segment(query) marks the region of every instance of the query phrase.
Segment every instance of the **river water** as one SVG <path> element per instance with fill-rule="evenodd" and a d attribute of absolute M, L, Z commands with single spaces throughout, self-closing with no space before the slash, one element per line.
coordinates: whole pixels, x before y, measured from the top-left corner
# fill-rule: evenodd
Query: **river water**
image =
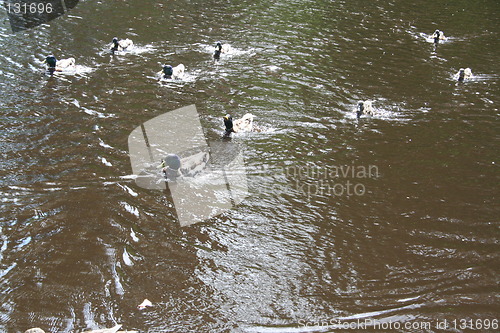
<path fill-rule="evenodd" d="M 499 314 L 499 108 L 499 32 L 500 2 L 493 0 L 465 1 L 365 1 L 259 0 L 95 1 L 82 1 L 69 14 L 32 30 L 11 34 L 3 12 L 0 33 L 0 202 L 0 331 L 17 333 L 38 325 L 47 332 L 77 332 L 123 324 L 123 328 L 154 332 L 329 332 L 357 321 L 372 321 L 368 328 L 399 332 L 465 331 L 470 328 L 492 331 Z M 218 142 L 223 130 L 222 116 L 230 112 L 236 119 L 248 112 L 254 114 L 258 132 L 234 135 L 232 141 L 243 150 L 250 195 L 240 204 L 204 223 L 180 228 L 172 200 L 165 192 L 139 188 L 132 178 L 127 139 L 132 129 L 163 113 L 192 104 L 196 105 L 207 142 Z M 51 52 L 60 58 L 75 57 L 78 66 L 75 73 L 46 76 L 42 60 Z M 154 77 L 164 62 L 186 65 L 186 77 L 183 81 L 159 83 Z M 112 57 L 106 50 L 113 36 L 132 39 L 137 46 L 130 52 Z M 375 116 L 356 119 L 357 100 L 374 100 Z M 211 55 L 216 41 L 232 44 L 232 51 L 215 64 Z M 460 67 L 471 67 L 473 78 L 459 84 L 454 77 Z M 436 47 L 429 38 L 434 30 L 441 29 L 448 38 Z M 147 297 L 154 305 L 141 311 L 136 308 Z"/>

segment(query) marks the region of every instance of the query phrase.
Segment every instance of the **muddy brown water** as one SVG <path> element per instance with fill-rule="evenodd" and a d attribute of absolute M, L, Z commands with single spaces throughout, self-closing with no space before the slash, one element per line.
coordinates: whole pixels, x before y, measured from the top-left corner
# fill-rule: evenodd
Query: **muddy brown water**
<path fill-rule="evenodd" d="M 499 182 L 499 30 L 500 4 L 496 1 L 344 1 L 83 1 L 68 15 L 32 30 L 11 35 L 3 15 L 0 33 L 0 200 L 0 331 L 18 333 L 36 325 L 48 332 L 74 332 L 123 324 L 124 328 L 154 332 L 330 332 L 352 322 L 369 320 L 387 325 L 382 331 L 423 332 L 480 330 L 494 331 L 494 320 L 498 320 Z M 230 113 L 237 117 L 251 111 L 261 132 L 235 135 L 232 140 L 243 149 L 250 194 L 240 205 L 206 222 L 181 229 L 171 200 L 165 192 L 142 189 L 126 176 L 132 174 L 126 138 L 140 124 L 163 113 L 195 103 L 208 142 L 221 140 L 223 114 Z M 74 56 L 78 65 L 76 74 L 45 76 L 42 61 L 50 52 L 61 58 Z M 153 76 L 165 62 L 186 65 L 185 81 L 158 83 Z M 112 57 L 105 50 L 114 35 L 134 39 L 136 50 Z M 354 111 L 358 100 L 373 100 L 377 115 L 357 120 Z M 210 56 L 217 40 L 232 44 L 233 51 L 215 64 Z M 453 77 L 460 67 L 471 67 L 473 79 L 458 84 Z M 436 28 L 449 38 L 436 46 L 428 39 Z M 155 306 L 140 312 L 136 307 L 147 297 Z"/>

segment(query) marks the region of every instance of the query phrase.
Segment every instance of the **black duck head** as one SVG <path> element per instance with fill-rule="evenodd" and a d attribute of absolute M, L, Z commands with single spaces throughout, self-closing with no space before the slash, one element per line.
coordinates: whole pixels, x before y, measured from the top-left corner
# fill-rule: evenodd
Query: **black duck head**
<path fill-rule="evenodd" d="M 464 68 L 461 68 L 460 67 L 459 71 L 458 75 L 459 73 L 458 81 L 460 81 L 460 82 L 464 81 L 465 77 L 465 72 Z"/>
<path fill-rule="evenodd" d="M 166 65 L 164 66 L 163 67 L 163 72 L 166 78 L 167 77 L 171 77 L 173 74 L 173 67 L 170 65 Z"/>
<path fill-rule="evenodd" d="M 437 43 L 435 44 L 439 43 L 440 36 L 440 32 L 441 31 L 437 30 L 434 33 L 434 43 Z"/>
<path fill-rule="evenodd" d="M 215 60 L 219 60 L 220 58 L 222 48 L 222 44 L 219 42 L 216 43 L 216 48 L 214 52 L 214 55 L 213 56 Z"/>
<path fill-rule="evenodd" d="M 119 46 L 119 41 L 117 37 L 114 37 L 112 40 L 113 47 L 112 45 L 111 50 L 113 52 L 118 50 Z"/>
<path fill-rule="evenodd" d="M 363 101 L 359 101 L 358 104 L 357 114 L 357 118 L 361 118 L 359 117 L 363 114 L 364 108 L 364 103 Z"/>
<path fill-rule="evenodd" d="M 233 120 L 231 115 L 229 114 L 227 114 L 227 115 L 223 117 L 226 130 L 227 131 L 232 131 L 233 129 Z"/>
<path fill-rule="evenodd" d="M 48 65 L 49 69 L 55 69 L 57 61 L 56 57 L 52 55 L 50 55 L 46 57 L 44 62 Z"/>

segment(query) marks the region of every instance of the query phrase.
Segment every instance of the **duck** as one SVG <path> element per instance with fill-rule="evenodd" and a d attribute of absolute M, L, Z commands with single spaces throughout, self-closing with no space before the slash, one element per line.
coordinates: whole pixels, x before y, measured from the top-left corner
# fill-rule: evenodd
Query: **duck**
<path fill-rule="evenodd" d="M 139 305 L 136 307 L 140 310 L 143 310 L 147 308 L 147 307 L 151 307 L 153 306 L 152 302 L 147 299 L 143 299 L 145 300 Z"/>
<path fill-rule="evenodd" d="M 184 178 L 187 177 L 193 177 L 205 170 L 209 161 L 209 155 L 207 151 L 203 151 L 192 154 L 181 159 L 177 154 L 168 154 L 165 159 L 161 160 L 160 167 L 167 182 L 175 182 L 180 177 Z M 145 308 L 145 306 L 153 306 L 147 299 L 139 306 L 139 309 Z"/>
<path fill-rule="evenodd" d="M 466 79 L 470 79 L 472 77 L 472 73 L 470 68 L 460 68 L 458 74 L 457 72 L 458 77 L 458 81 L 461 82 L 462 82 Z"/>
<path fill-rule="evenodd" d="M 229 137 L 232 133 L 247 132 L 251 132 L 253 129 L 253 122 L 254 116 L 250 113 L 246 113 L 243 117 L 239 119 L 233 120 L 232 116 L 229 114 L 223 117 L 224 121 L 225 128 L 224 137 Z"/>
<path fill-rule="evenodd" d="M 373 109 L 372 101 L 366 100 L 368 101 L 359 101 L 358 103 L 357 114 L 357 118 L 360 118 L 362 114 L 373 116 L 374 112 L 374 107 Z"/>
<path fill-rule="evenodd" d="M 185 70 L 185 66 L 182 64 L 176 65 L 178 66 L 172 67 L 173 66 L 167 64 L 163 66 L 162 70 L 157 74 L 161 77 L 159 78 L 170 79 L 181 79 L 184 75 Z"/>
<path fill-rule="evenodd" d="M 219 60 L 222 53 L 229 53 L 231 48 L 229 44 L 222 44 L 220 41 L 216 43 L 216 48 L 213 56 L 215 60 Z"/>
<path fill-rule="evenodd" d="M 54 56 L 50 55 L 45 58 L 44 62 L 45 64 L 46 62 L 48 71 L 52 73 L 56 71 L 60 72 L 64 71 L 73 70 L 76 68 L 75 62 L 76 63 L 74 58 L 63 59 L 59 60 Z"/>
<path fill-rule="evenodd" d="M 439 30 L 436 30 L 431 37 L 432 39 L 433 37 L 434 43 L 438 44 L 439 40 L 443 40 L 447 37 L 445 37 L 443 32 Z"/>
<path fill-rule="evenodd" d="M 113 53 L 117 51 L 123 51 L 132 48 L 134 44 L 133 41 L 127 38 L 127 39 L 120 40 L 116 37 L 112 38 L 111 53 Z"/>

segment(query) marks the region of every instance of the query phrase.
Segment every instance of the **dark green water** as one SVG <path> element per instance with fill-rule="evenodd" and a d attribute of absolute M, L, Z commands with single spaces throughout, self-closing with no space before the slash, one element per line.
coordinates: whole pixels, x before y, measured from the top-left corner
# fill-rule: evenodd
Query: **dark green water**
<path fill-rule="evenodd" d="M 27 32 L 10 34 L 2 11 L 0 37 L 0 286 L 1 290 L 0 331 L 21 332 L 36 325 L 48 332 L 75 332 L 124 324 L 124 328 L 155 332 L 329 332 L 358 318 L 402 325 L 381 331 L 417 332 L 466 331 L 459 320 L 473 320 L 472 326 L 499 318 L 499 227 L 499 33 L 500 4 L 496 1 L 329 1 L 88 1 L 81 2 L 69 15 Z M 141 189 L 126 176 L 132 174 L 126 138 L 133 129 L 157 115 L 195 103 L 208 141 L 219 141 L 223 129 L 222 116 L 229 112 L 237 118 L 251 111 L 261 132 L 235 135 L 232 140 L 243 148 L 251 195 L 241 204 L 208 222 L 180 228 L 172 201 L 164 192 Z M 51 52 L 60 58 L 75 57 L 78 73 L 45 76 L 42 60 Z M 159 84 L 153 77 L 164 62 L 186 65 L 185 81 Z M 112 57 L 105 49 L 113 37 L 131 38 L 137 46 L 133 52 Z M 358 100 L 374 100 L 377 115 L 357 120 L 354 112 Z M 215 65 L 211 55 L 217 40 L 231 44 L 234 50 Z M 335 176 L 336 167 L 370 168 L 377 173 Z M 459 84 L 453 77 L 460 67 L 471 67 L 473 79 Z M 436 47 L 427 38 L 438 28 L 449 38 Z M 136 307 L 147 297 L 155 306 L 140 312 Z M 345 194 L 348 182 L 364 193 Z M 441 331 L 436 324 L 447 320 L 448 327 Z M 433 327 L 416 327 L 429 321 Z"/>

